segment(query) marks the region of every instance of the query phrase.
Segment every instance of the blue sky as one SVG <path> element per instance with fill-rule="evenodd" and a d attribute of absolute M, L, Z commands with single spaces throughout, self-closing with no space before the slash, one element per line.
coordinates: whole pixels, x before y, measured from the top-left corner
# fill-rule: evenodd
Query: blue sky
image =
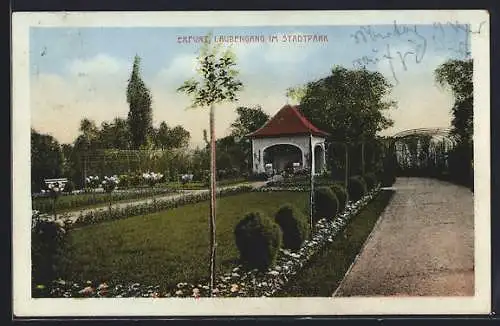
<path fill-rule="evenodd" d="M 143 77 L 153 96 L 154 124 L 164 120 L 171 126 L 181 124 L 191 132 L 193 145 L 201 144 L 202 130 L 208 126 L 205 111 L 185 111 L 190 99 L 174 91 L 184 80 L 194 75 L 195 59 L 200 43 L 180 44 L 177 36 L 202 36 L 211 31 L 214 35 L 262 35 L 267 39 L 271 35 L 278 35 L 278 42 L 233 44 L 245 89 L 241 94 L 239 103 L 220 106 L 217 115 L 217 136 L 226 135 L 230 122 L 235 119 L 234 108 L 238 105 L 261 105 L 266 112 L 273 114 L 287 101 L 285 94 L 286 88 L 326 76 L 335 64 L 350 68 L 363 63 L 368 69 L 381 71 L 395 86 L 391 98 L 399 103 L 398 109 L 388 113 L 395 121 L 395 126 L 388 133 L 409 128 L 429 126 L 448 126 L 450 121 L 449 112 L 452 101 L 451 95 L 434 84 L 432 73 L 437 66 L 449 58 L 464 58 L 467 49 L 465 33 L 455 26 L 422 25 L 416 26 L 392 25 L 378 26 L 318 26 L 202 28 L 30 28 L 30 58 L 32 126 L 39 131 L 50 133 L 63 143 L 71 142 L 77 135 L 79 121 L 85 117 L 101 122 L 118 116 L 125 117 L 128 111 L 125 95 L 126 83 L 135 53 L 141 56 Z M 283 42 L 283 35 L 299 35 L 326 35 L 328 42 Z"/>

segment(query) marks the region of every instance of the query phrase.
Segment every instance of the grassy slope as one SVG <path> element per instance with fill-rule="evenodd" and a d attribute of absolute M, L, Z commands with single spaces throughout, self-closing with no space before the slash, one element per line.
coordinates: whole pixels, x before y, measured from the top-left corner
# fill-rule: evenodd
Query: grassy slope
<path fill-rule="evenodd" d="M 70 245 L 67 252 L 66 278 L 78 281 L 92 280 L 99 281 L 132 282 L 168 286 L 183 281 L 195 281 L 202 280 L 207 276 L 209 251 L 208 212 L 209 212 L 208 201 L 155 214 L 133 217 L 127 219 L 101 223 L 72 231 L 70 235 Z M 295 192 L 276 192 L 274 193 L 249 193 L 220 198 L 217 207 L 217 232 L 218 236 L 217 269 L 226 271 L 236 264 L 239 255 L 234 242 L 234 227 L 247 211 L 256 209 L 273 215 L 280 205 L 286 202 L 292 203 L 307 213 L 308 194 Z"/>
<path fill-rule="evenodd" d="M 287 284 L 285 289 L 276 296 L 295 297 L 331 297 L 333 293 L 343 278 L 347 270 L 357 255 L 374 226 L 380 215 L 389 202 L 393 195 L 393 191 L 384 191 L 356 216 L 354 216 L 343 232 L 339 234 L 336 240 L 324 248 L 316 255 L 311 260 L 298 275 Z"/>

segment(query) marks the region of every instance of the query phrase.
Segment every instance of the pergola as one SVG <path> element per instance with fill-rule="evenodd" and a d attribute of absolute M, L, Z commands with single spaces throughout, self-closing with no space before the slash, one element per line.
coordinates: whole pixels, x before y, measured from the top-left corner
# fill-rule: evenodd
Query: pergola
<path fill-rule="evenodd" d="M 397 133 L 392 136 L 391 145 L 394 149 L 399 163 L 404 162 L 403 164 L 415 164 L 419 166 L 419 162 L 413 162 L 409 159 L 412 158 L 411 151 L 417 153 L 422 151 L 426 152 L 428 156 L 432 157 L 435 153 L 436 150 L 446 152 L 448 151 L 456 145 L 456 140 L 451 133 L 451 128 L 418 128 L 416 129 L 405 130 Z M 409 148 L 408 140 L 413 140 L 413 148 Z M 437 164 L 437 156 L 433 156 L 434 163 Z M 427 146 L 425 141 L 427 138 Z M 414 156 L 412 160 L 416 160 Z M 445 159 L 445 164 L 447 164 Z"/>
<path fill-rule="evenodd" d="M 290 166 L 301 169 L 311 169 L 315 175 L 325 170 L 326 162 L 325 137 L 329 134 L 316 127 L 301 114 L 298 106 L 292 106 L 287 104 L 283 107 L 265 124 L 259 129 L 254 132 L 247 135 L 252 140 L 252 169 L 254 173 L 259 173 L 268 172 L 270 167 L 273 172 L 280 172 Z"/>

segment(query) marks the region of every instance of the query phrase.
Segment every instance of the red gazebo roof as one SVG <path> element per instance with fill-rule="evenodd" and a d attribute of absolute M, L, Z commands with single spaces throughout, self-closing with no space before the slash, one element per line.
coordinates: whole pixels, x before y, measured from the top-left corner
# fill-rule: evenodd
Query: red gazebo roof
<path fill-rule="evenodd" d="M 300 113 L 299 106 L 292 106 L 287 104 L 276 113 L 263 127 L 247 135 L 251 137 L 255 138 L 260 137 L 269 137 L 285 135 L 301 135 L 305 134 L 323 137 L 329 134 L 317 128 Z"/>

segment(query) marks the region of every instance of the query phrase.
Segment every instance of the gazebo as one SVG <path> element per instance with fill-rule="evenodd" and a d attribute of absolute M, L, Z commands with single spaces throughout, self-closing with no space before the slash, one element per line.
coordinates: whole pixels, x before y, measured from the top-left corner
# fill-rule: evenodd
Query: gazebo
<path fill-rule="evenodd" d="M 314 126 L 311 122 L 306 119 L 299 110 L 299 106 L 292 106 L 287 104 L 283 107 L 265 124 L 259 129 L 247 136 L 251 138 L 252 146 L 252 169 L 254 173 L 259 173 L 268 172 L 279 173 L 287 168 L 300 169 L 311 169 L 314 174 L 322 173 L 326 165 L 325 137 L 329 134 Z"/>

